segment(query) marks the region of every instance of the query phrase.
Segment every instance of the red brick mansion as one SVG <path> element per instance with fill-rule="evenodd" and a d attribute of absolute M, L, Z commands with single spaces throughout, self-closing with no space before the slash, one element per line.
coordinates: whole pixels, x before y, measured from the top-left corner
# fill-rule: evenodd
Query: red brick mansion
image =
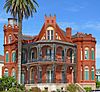
<path fill-rule="evenodd" d="M 78 32 L 74 35 L 72 35 L 72 31 L 70 27 L 66 28 L 66 31 L 64 31 L 60 28 L 56 22 L 56 16 L 45 16 L 45 20 L 43 25 L 38 35 L 34 36 L 32 36 L 22 35 L 22 51 L 21 70 L 21 82 L 27 86 L 28 87 L 34 86 L 36 85 L 40 87 L 49 87 L 51 83 L 52 88 L 56 86 L 57 85 L 60 87 L 64 86 L 67 83 L 78 83 L 84 87 L 86 86 L 90 86 L 95 89 L 96 75 L 96 57 L 95 53 L 96 49 L 95 47 L 96 45 L 96 41 L 94 37 L 90 34 L 86 34 L 79 32 Z M 18 78 L 18 31 L 18 27 L 16 21 L 16 19 L 10 18 L 8 20 L 8 24 L 4 26 L 4 65 L 2 71 L 3 75 L 8 76 L 14 76 L 17 80 Z"/>

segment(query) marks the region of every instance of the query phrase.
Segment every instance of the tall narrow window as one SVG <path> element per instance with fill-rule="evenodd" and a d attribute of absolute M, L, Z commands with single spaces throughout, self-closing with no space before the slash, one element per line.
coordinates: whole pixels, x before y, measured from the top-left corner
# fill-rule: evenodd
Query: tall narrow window
<path fill-rule="evenodd" d="M 6 55 L 6 62 L 9 62 L 9 54 L 7 50 Z"/>
<path fill-rule="evenodd" d="M 85 80 L 89 80 L 89 69 L 87 65 L 84 70 L 84 78 Z"/>
<path fill-rule="evenodd" d="M 7 78 L 8 74 L 8 69 L 6 68 L 4 72 L 4 76 L 6 76 Z"/>
<path fill-rule="evenodd" d="M 89 48 L 85 48 L 85 60 L 88 60 L 89 58 Z"/>
<path fill-rule="evenodd" d="M 62 58 L 64 61 L 64 50 L 62 50 Z"/>
<path fill-rule="evenodd" d="M 22 52 L 22 64 L 25 64 L 26 62 L 26 51 L 24 49 Z"/>
<path fill-rule="evenodd" d="M 48 27 L 47 30 L 47 39 L 49 40 L 53 40 L 54 38 L 54 29 L 52 27 Z"/>
<path fill-rule="evenodd" d="M 12 53 L 12 62 L 15 62 L 16 60 L 16 52 L 14 50 Z"/>
<path fill-rule="evenodd" d="M 31 69 L 31 83 L 34 83 L 34 69 Z"/>
<path fill-rule="evenodd" d="M 12 36 L 10 34 L 8 37 L 8 43 L 11 43 L 12 41 Z"/>
<path fill-rule="evenodd" d="M 22 72 L 21 77 L 21 83 L 24 84 L 25 82 L 25 76 L 24 72 Z"/>
<path fill-rule="evenodd" d="M 16 73 L 15 69 L 12 69 L 12 75 L 15 79 L 16 77 Z"/>
<path fill-rule="evenodd" d="M 82 80 L 83 79 L 82 76 L 83 78 L 82 74 L 83 70 L 82 72 L 82 66 L 81 68 L 80 79 Z"/>
<path fill-rule="evenodd" d="M 65 71 L 63 66 L 62 71 L 62 83 L 66 82 L 65 81 Z"/>
<path fill-rule="evenodd" d="M 92 79 L 93 81 L 94 79 L 94 68 L 93 66 L 91 71 Z"/>
<path fill-rule="evenodd" d="M 94 60 L 94 48 L 92 48 L 91 52 L 92 56 L 91 54 L 92 58 L 91 56 L 92 60 Z"/>
<path fill-rule="evenodd" d="M 34 60 L 34 51 L 32 49 L 31 54 L 31 60 Z"/>
<path fill-rule="evenodd" d="M 82 55 L 83 57 L 82 51 L 82 47 L 81 50 L 81 61 L 82 59 Z"/>
<path fill-rule="evenodd" d="M 46 54 L 47 60 L 51 60 L 51 49 L 49 48 L 46 49 Z"/>
<path fill-rule="evenodd" d="M 6 35 L 5 37 L 5 45 L 6 43 Z"/>
<path fill-rule="evenodd" d="M 53 30 L 51 30 L 51 40 L 53 40 Z"/>
<path fill-rule="evenodd" d="M 38 75 L 39 79 L 39 83 L 42 83 L 42 69 L 43 68 L 39 67 L 39 77 Z"/>

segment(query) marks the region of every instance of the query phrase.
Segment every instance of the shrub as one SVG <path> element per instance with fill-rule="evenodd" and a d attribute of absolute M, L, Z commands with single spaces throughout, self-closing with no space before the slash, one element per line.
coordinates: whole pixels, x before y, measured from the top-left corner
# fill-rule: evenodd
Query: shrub
<path fill-rule="evenodd" d="M 91 92 L 92 88 L 90 87 L 85 87 L 83 88 L 87 91 L 85 92 Z"/>
<path fill-rule="evenodd" d="M 100 82 L 98 80 L 96 83 L 96 88 L 100 88 Z"/>

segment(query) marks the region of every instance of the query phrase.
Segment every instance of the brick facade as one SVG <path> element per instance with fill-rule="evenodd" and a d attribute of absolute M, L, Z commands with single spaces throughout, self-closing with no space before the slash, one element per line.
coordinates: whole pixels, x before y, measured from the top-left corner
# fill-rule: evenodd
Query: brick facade
<path fill-rule="evenodd" d="M 96 47 L 95 49 L 96 41 L 95 39 L 91 34 L 77 33 L 74 35 L 70 34 L 72 33 L 72 29 L 68 27 L 67 29 L 66 27 L 66 32 L 64 31 L 57 25 L 56 20 L 56 16 L 48 16 L 50 17 L 45 16 L 45 21 L 39 34 L 35 36 L 31 36 L 23 35 L 22 38 L 22 66 L 22 83 L 28 84 L 45 83 L 79 83 L 83 85 L 85 84 L 85 85 L 89 83 L 94 85 L 95 87 L 96 76 L 95 78 L 96 69 L 96 65 L 95 67 L 96 62 L 95 55 Z M 9 19 L 8 21 L 8 25 L 4 25 L 4 61 L 3 74 L 4 76 L 5 70 L 6 69 L 7 69 L 6 74 L 8 70 L 8 75 L 11 76 L 13 75 L 12 70 L 13 68 L 15 71 L 15 75 L 17 80 L 17 73 L 18 65 L 17 67 L 18 59 L 18 55 L 17 57 L 18 49 L 18 27 L 16 24 L 16 19 Z M 16 57 L 16 61 L 12 61 L 14 57 Z M 13 52 L 16 52 L 16 54 L 12 55 Z"/>

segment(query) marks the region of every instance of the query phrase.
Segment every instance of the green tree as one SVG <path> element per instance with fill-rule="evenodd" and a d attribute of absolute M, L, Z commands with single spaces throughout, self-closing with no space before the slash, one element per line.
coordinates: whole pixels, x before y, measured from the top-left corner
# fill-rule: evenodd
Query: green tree
<path fill-rule="evenodd" d="M 16 86 L 17 82 L 15 79 L 16 78 L 10 77 L 3 77 L 1 78 L 0 79 L 0 91 L 3 91 L 7 89 L 8 91 L 13 85 L 14 83 Z"/>
<path fill-rule="evenodd" d="M 37 5 L 38 7 L 38 3 L 34 0 L 6 0 L 6 2 L 4 6 L 4 10 L 5 8 L 7 13 L 10 12 L 12 16 L 18 19 L 18 24 L 19 28 L 18 35 L 18 82 L 20 85 L 21 79 L 21 54 L 22 44 L 21 40 L 22 34 L 22 24 L 23 18 L 26 18 L 27 19 L 31 16 L 33 16 L 33 13 L 37 12 L 36 7 Z"/>
<path fill-rule="evenodd" d="M 74 84 L 69 84 L 66 89 L 68 92 L 75 92 L 79 91 L 79 88 Z"/>

